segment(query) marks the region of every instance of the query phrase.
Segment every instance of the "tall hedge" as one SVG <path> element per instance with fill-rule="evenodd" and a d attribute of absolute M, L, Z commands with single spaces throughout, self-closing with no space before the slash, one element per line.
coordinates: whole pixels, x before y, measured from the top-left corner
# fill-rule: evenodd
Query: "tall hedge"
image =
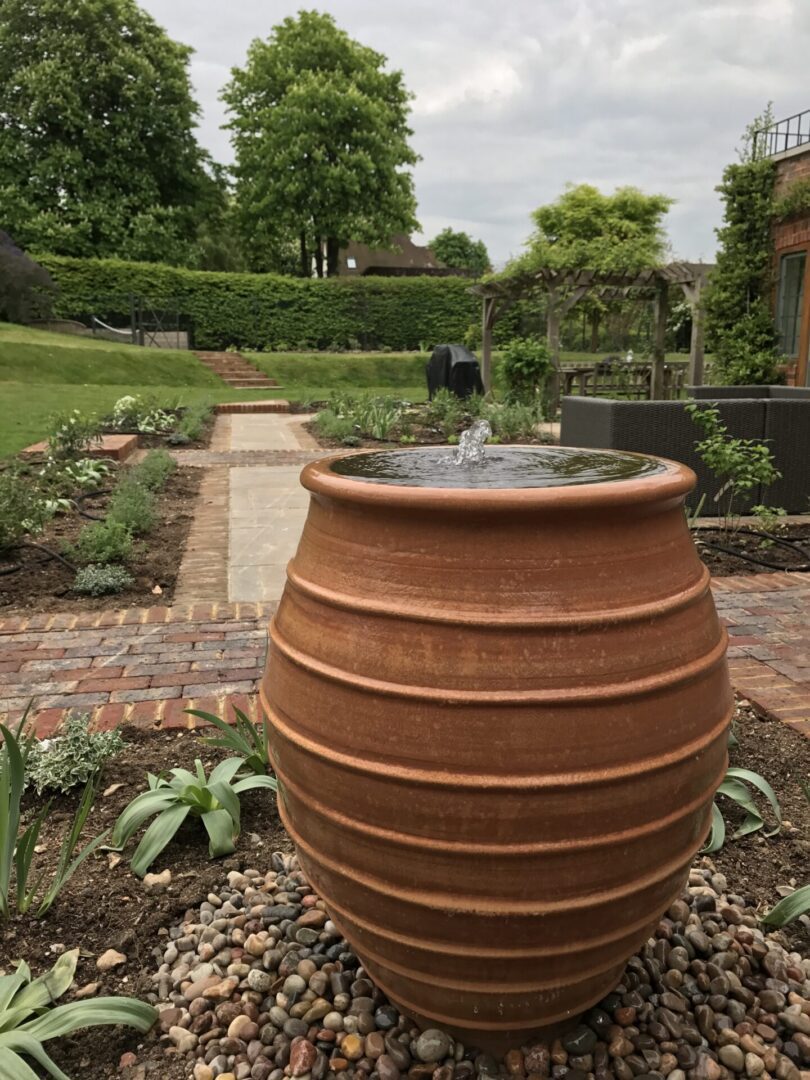
<path fill-rule="evenodd" d="M 276 275 L 196 271 L 164 265 L 107 260 L 86 260 L 42 254 L 38 261 L 50 272 L 60 289 L 55 308 L 62 318 L 118 313 L 128 317 L 133 296 L 142 298 L 146 307 L 176 310 L 194 319 L 195 345 L 202 349 L 222 349 L 230 345 L 258 350 L 316 348 L 413 349 L 442 342 L 462 341 L 470 324 L 480 319 L 480 302 L 468 292 L 471 282 L 468 278 L 442 277 L 327 279 L 299 279 Z"/>

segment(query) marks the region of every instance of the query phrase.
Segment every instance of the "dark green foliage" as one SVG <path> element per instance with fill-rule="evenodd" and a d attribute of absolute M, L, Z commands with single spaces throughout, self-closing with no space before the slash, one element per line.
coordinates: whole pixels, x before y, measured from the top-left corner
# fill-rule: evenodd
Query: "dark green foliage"
<path fill-rule="evenodd" d="M 12 466 L 0 472 L 0 552 L 8 551 L 20 543 L 26 535 L 39 533 L 47 518 L 41 495 L 25 473 Z"/>
<path fill-rule="evenodd" d="M 476 276 L 481 276 L 491 269 L 490 261 L 486 246 L 483 241 L 473 239 L 465 232 L 456 231 L 448 227 L 438 234 L 428 245 L 436 257 L 447 267 L 470 271 Z"/>
<path fill-rule="evenodd" d="M 773 218 L 779 221 L 787 219 L 795 215 L 806 214 L 810 211 L 810 179 L 800 179 L 792 183 L 781 197 L 774 199 L 772 210 Z"/>
<path fill-rule="evenodd" d="M 120 255 L 184 262 L 195 257 L 194 245 L 199 224 L 224 209 L 223 189 L 193 135 L 199 109 L 191 96 L 188 69 L 192 49 L 173 41 L 133 0 L 4 0 L 0 7 L 0 198 L 6 226 L 23 246 L 71 255 Z"/>
<path fill-rule="evenodd" d="M 328 274 L 336 273 L 338 249 L 351 240 L 386 245 L 394 234 L 416 228 L 413 182 L 409 169 L 418 159 L 408 144 L 409 97 L 401 72 L 386 70 L 386 57 L 354 41 L 336 25 L 330 14 L 302 10 L 274 27 L 268 40 L 253 40 L 244 67 L 232 69 L 232 79 L 223 91 L 236 158 L 237 214 L 245 250 L 253 270 L 284 270 L 291 253 L 297 251 L 299 273 L 310 275 L 309 260 L 314 251 L 319 277 L 323 271 L 322 242 L 326 245 Z"/>
<path fill-rule="evenodd" d="M 132 549 L 132 537 L 128 528 L 119 522 L 106 519 L 88 525 L 83 528 L 70 552 L 76 561 L 83 564 L 105 564 L 117 562 L 125 562 L 130 556 Z"/>
<path fill-rule="evenodd" d="M 720 243 L 716 263 L 705 297 L 707 342 L 714 355 L 714 373 L 725 384 L 766 384 L 774 381 L 777 358 L 775 328 L 770 306 L 771 276 L 771 248 L 770 233 L 775 167 L 772 161 L 766 159 L 728 165 L 718 189 L 725 203 L 723 226 L 717 232 Z"/>
<path fill-rule="evenodd" d="M 48 255 L 39 260 L 51 272 L 60 289 L 56 312 L 67 318 L 92 310 L 100 298 L 120 297 L 120 309 L 125 315 L 130 309 L 130 294 L 147 297 L 154 306 L 175 301 L 194 320 L 196 345 L 202 349 L 223 349 L 230 345 L 262 351 L 282 342 L 296 350 L 324 349 L 336 343 L 346 348 L 354 338 L 365 348 L 416 349 L 423 343 L 462 341 L 470 322 L 480 318 L 479 301 L 469 293 L 470 281 L 453 277 L 374 278 L 316 280 L 269 275 L 192 271 L 159 264 L 132 263 L 116 260 L 80 260 Z"/>
<path fill-rule="evenodd" d="M 0 321 L 23 323 L 50 317 L 56 288 L 49 274 L 37 263 L 16 246 L 7 233 L 0 230 Z"/>
<path fill-rule="evenodd" d="M 532 403 L 538 401 L 544 390 L 546 382 L 552 368 L 549 350 L 547 344 L 538 338 L 515 338 L 503 348 L 500 369 L 501 377 L 509 399 L 517 402 Z"/>

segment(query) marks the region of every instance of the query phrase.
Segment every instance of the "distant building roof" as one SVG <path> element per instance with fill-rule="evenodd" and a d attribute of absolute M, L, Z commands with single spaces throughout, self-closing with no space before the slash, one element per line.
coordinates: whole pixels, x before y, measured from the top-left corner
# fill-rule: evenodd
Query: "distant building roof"
<path fill-rule="evenodd" d="M 391 240 L 394 250 L 373 248 L 361 243 L 351 242 L 347 247 L 340 250 L 338 260 L 338 274 L 345 277 L 360 276 L 409 276 L 422 275 L 445 276 L 467 276 L 464 272 L 445 267 L 436 257 L 430 248 L 417 245 L 405 234 L 395 234 Z"/>

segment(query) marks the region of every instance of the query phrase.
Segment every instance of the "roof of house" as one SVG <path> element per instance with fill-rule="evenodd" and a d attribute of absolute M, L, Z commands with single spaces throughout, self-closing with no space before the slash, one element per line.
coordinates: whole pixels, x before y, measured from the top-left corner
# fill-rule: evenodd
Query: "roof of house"
<path fill-rule="evenodd" d="M 351 242 L 347 247 L 340 250 L 338 261 L 338 275 L 343 276 L 360 276 L 367 275 L 404 276 L 425 274 L 439 276 L 455 275 L 460 272 L 446 267 L 438 260 L 430 248 L 417 245 L 406 234 L 396 234 L 391 239 L 392 249 L 383 249 L 373 248 L 361 243 Z"/>

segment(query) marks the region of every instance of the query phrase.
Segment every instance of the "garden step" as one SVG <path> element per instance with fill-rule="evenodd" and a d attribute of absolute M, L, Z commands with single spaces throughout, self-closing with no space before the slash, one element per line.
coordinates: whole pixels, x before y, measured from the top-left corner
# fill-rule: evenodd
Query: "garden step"
<path fill-rule="evenodd" d="M 233 388 L 253 389 L 277 387 L 277 381 L 269 378 L 255 365 L 238 353 L 199 351 L 194 353 L 202 364 Z"/>

